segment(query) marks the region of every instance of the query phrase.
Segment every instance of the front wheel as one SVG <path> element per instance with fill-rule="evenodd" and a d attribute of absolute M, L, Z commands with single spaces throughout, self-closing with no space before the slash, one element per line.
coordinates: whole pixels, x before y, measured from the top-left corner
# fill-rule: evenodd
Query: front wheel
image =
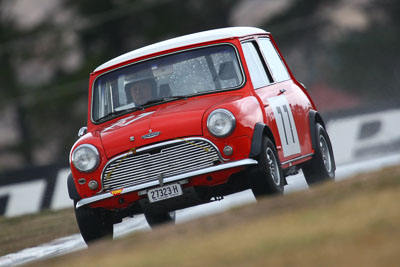
<path fill-rule="evenodd" d="M 151 213 L 145 212 L 145 217 L 150 227 L 153 228 L 160 225 L 168 223 L 174 223 L 176 218 L 175 210 L 171 212 L 157 213 Z"/>
<path fill-rule="evenodd" d="M 89 207 L 83 206 L 84 207 L 75 208 L 75 214 L 77 221 L 78 226 L 80 230 L 82 236 L 84 240 L 88 245 L 92 242 L 99 239 L 106 237 L 113 238 L 113 223 L 103 214 L 97 209 L 93 209 Z"/>
<path fill-rule="evenodd" d="M 317 145 L 315 149 L 315 153 L 312 159 L 302 167 L 303 172 L 306 180 L 309 186 L 317 184 L 326 181 L 330 180 L 334 180 L 335 176 L 335 163 L 332 148 L 329 137 L 325 129 L 321 124 L 317 123 L 315 126 L 315 132 L 317 140 Z"/>
<path fill-rule="evenodd" d="M 264 137 L 263 140 L 261 153 L 259 158 L 259 162 L 256 168 L 255 174 L 251 178 L 251 188 L 256 198 L 267 195 L 279 194 L 283 194 L 284 190 L 284 178 L 282 170 L 280 161 L 274 144 L 268 137 Z"/>

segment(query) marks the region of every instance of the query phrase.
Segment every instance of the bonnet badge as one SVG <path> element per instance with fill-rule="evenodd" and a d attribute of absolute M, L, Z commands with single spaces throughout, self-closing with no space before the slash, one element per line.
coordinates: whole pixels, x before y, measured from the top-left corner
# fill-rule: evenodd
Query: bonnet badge
<path fill-rule="evenodd" d="M 148 134 L 142 136 L 142 139 L 148 139 L 153 138 L 161 134 L 161 133 L 160 131 L 156 132 L 152 132 L 152 130 L 150 129 Z"/>

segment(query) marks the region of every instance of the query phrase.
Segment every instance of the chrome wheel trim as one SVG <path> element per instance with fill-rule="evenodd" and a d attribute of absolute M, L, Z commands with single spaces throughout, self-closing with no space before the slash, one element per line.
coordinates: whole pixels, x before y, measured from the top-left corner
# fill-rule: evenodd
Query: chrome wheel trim
<path fill-rule="evenodd" d="M 319 144 L 321 152 L 323 163 L 327 172 L 331 172 L 332 170 L 332 164 L 331 157 L 329 149 L 329 147 L 325 138 L 321 135 L 320 138 Z"/>
<path fill-rule="evenodd" d="M 278 163 L 274 153 L 271 148 L 268 147 L 266 150 L 266 158 L 272 180 L 276 186 L 280 186 L 280 180 L 281 180 Z"/>

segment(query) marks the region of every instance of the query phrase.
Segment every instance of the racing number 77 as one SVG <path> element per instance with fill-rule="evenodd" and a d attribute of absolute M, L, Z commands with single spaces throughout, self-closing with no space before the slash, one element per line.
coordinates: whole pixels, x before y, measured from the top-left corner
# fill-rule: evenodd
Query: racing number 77
<path fill-rule="evenodd" d="M 288 101 L 284 95 L 274 97 L 270 98 L 269 97 L 268 101 L 273 111 L 275 118 L 283 150 L 284 158 L 301 152 L 296 126 L 292 112 Z"/>
<path fill-rule="evenodd" d="M 283 105 L 282 107 L 287 116 L 289 123 L 292 140 L 293 143 L 295 143 L 295 140 L 293 131 L 292 122 L 289 115 L 288 109 L 286 105 Z M 286 144 L 289 145 L 288 139 L 285 122 L 283 113 L 281 109 L 282 108 L 278 106 L 277 109 L 278 113 L 280 114 L 284 131 L 285 136 Z"/>

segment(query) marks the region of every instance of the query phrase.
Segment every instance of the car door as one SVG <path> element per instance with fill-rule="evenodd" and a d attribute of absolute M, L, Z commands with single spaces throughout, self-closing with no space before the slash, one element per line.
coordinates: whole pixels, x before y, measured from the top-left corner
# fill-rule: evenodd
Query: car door
<path fill-rule="evenodd" d="M 304 93 L 292 79 L 279 53 L 270 38 L 264 37 L 266 38 L 259 38 L 258 42 L 261 52 L 274 80 L 274 85 L 278 87 L 277 90 L 279 90 L 278 97 L 269 100 L 269 104 L 275 106 L 277 121 L 282 120 L 283 133 L 286 132 L 285 139 L 283 143 L 292 148 L 289 152 L 288 157 L 293 158 L 297 157 L 299 152 L 303 155 L 311 153 L 311 147 L 309 131 L 309 122 L 308 113 L 311 108 L 311 104 L 308 98 Z M 277 102 L 274 105 L 271 101 Z M 279 127 L 280 122 L 277 122 Z M 284 117 L 287 117 L 285 121 Z"/>
<path fill-rule="evenodd" d="M 294 115 L 293 108 L 297 109 L 297 105 L 291 105 L 292 96 L 291 79 L 285 68 L 286 74 L 273 69 L 267 62 L 259 45 L 256 40 L 241 43 L 246 60 L 250 75 L 255 91 L 263 102 L 267 120 L 266 122 L 274 133 L 279 133 L 279 138 L 275 135 L 279 157 L 284 162 L 301 156 L 302 149 L 300 144 L 300 140 L 296 124 L 298 114 Z M 263 51 L 267 54 L 267 49 Z"/>

